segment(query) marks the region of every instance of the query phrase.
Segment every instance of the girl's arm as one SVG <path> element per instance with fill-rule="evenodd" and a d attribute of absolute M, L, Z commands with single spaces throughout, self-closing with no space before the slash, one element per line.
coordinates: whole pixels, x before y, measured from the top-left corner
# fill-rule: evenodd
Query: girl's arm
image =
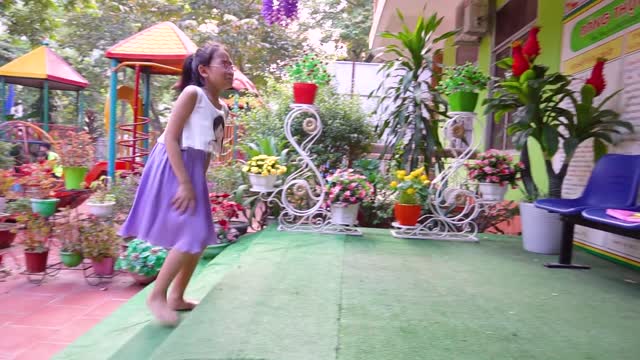
<path fill-rule="evenodd" d="M 168 158 L 174 173 L 179 181 L 180 187 L 174 200 L 174 204 L 180 211 L 184 211 L 195 205 L 195 195 L 192 186 L 191 180 L 188 175 L 183 162 L 181 153 L 180 144 L 183 129 L 196 104 L 198 94 L 195 87 L 187 87 L 179 96 L 174 105 L 165 133 L 165 144 L 167 151 Z"/>

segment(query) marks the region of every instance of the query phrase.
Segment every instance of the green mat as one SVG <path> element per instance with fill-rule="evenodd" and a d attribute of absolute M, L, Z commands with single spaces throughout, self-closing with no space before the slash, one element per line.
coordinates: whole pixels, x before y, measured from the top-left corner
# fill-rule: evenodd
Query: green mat
<path fill-rule="evenodd" d="M 271 359 L 275 360 L 352 359 L 382 360 L 397 359 L 638 359 L 640 355 L 640 273 L 582 252 L 576 252 L 576 262 L 592 265 L 590 271 L 550 270 L 541 265 L 556 258 L 524 252 L 519 238 L 486 235 L 478 244 L 398 239 L 390 237 L 388 231 L 366 229 L 364 237 L 286 233 L 269 229 L 245 242 L 231 247 L 204 269 L 194 281 L 209 291 L 200 304 L 173 332 L 148 322 L 125 342 L 111 343 L 110 338 L 99 338 L 97 332 L 82 338 L 83 348 L 74 343 L 67 351 L 84 352 L 85 357 L 106 343 L 118 349 L 109 353 L 112 359 Z M 131 314 L 119 312 L 100 325 L 132 323 Z"/>

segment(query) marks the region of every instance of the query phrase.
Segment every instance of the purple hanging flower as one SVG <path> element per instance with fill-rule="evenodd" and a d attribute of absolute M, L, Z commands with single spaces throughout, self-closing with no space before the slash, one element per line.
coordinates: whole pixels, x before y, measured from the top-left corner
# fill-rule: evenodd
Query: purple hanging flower
<path fill-rule="evenodd" d="M 261 13 L 265 21 L 269 25 L 278 24 L 282 26 L 286 26 L 297 17 L 298 11 L 298 0 L 276 0 L 276 1 L 274 6 L 274 0 L 263 0 L 263 4 Z"/>

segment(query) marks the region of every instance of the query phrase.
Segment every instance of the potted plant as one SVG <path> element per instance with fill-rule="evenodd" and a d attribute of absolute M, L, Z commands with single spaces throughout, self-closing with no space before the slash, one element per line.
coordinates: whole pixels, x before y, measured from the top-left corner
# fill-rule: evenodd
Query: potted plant
<path fill-rule="evenodd" d="M 486 89 L 490 77 L 479 70 L 477 66 L 468 62 L 463 65 L 445 68 L 442 75 L 442 79 L 437 86 L 438 90 L 448 97 L 449 110 L 455 112 L 474 112 L 478 101 L 478 92 Z"/>
<path fill-rule="evenodd" d="M 168 251 L 162 247 L 154 246 L 145 241 L 138 239 L 133 239 L 128 244 L 127 250 L 118 258 L 115 267 L 116 270 L 126 270 L 136 282 L 141 285 L 146 285 L 155 280 L 167 256 Z"/>
<path fill-rule="evenodd" d="M 349 225 L 354 225 L 356 220 L 360 203 L 367 199 L 372 195 L 373 189 L 372 185 L 366 180 L 365 176 L 358 174 L 352 169 L 339 169 L 333 174 L 328 176 L 326 180 L 326 188 L 328 192 L 328 199 L 327 203 L 331 209 L 332 220 L 334 224 Z"/>
<path fill-rule="evenodd" d="M 94 192 L 88 200 L 86 205 L 91 213 L 92 214 L 98 217 L 108 217 L 112 215 L 114 207 L 116 204 L 116 198 L 110 191 L 107 185 L 107 178 L 103 175 L 100 179 L 93 182 L 90 187 Z"/>
<path fill-rule="evenodd" d="M 318 57 L 313 54 L 306 54 L 303 58 L 287 68 L 290 79 L 294 82 L 293 89 L 294 103 L 299 104 L 307 104 L 311 105 L 314 103 L 316 94 L 318 87 L 329 83 L 330 77 L 325 65 Z"/>
<path fill-rule="evenodd" d="M 46 270 L 49 248 L 49 242 L 52 231 L 52 225 L 46 218 L 34 212 L 27 211 L 19 214 L 16 218 L 18 226 L 23 229 L 20 238 L 24 247 L 25 263 L 26 271 L 30 273 L 41 273 Z"/>
<path fill-rule="evenodd" d="M 82 251 L 85 257 L 91 260 L 95 274 L 101 276 L 108 276 L 113 275 L 115 260 L 118 256 L 119 250 L 119 238 L 114 227 L 109 223 L 102 220 L 96 217 L 91 217 L 79 225 L 79 231 L 82 244 Z"/>
<path fill-rule="evenodd" d="M 67 218 L 65 222 L 56 227 L 57 233 L 57 237 L 60 242 L 59 256 L 62 263 L 67 267 L 71 268 L 79 265 L 84 258 L 82 251 L 82 244 L 78 227 L 78 214 L 77 210 L 64 209 L 67 213 Z"/>
<path fill-rule="evenodd" d="M 428 199 L 429 193 L 429 187 L 430 181 L 425 173 L 424 167 L 420 167 L 407 174 L 406 170 L 400 170 L 396 171 L 396 179 L 390 183 L 391 189 L 397 191 L 397 201 L 394 207 L 394 212 L 395 218 L 398 224 L 404 226 L 415 226 L 421 214 L 422 206 Z"/>
<path fill-rule="evenodd" d="M 572 78 L 558 72 L 550 73 L 547 66 L 534 63 L 541 50 L 536 36 L 541 29 L 533 27 L 525 43 L 515 42 L 512 47 L 512 57 L 499 61 L 498 65 L 509 70 L 508 76 L 498 83 L 490 97 L 485 100 L 485 114 L 493 114 L 495 120 L 500 120 L 504 114 L 513 112 L 514 120 L 507 129 L 521 153 L 520 159 L 523 163 L 522 180 L 528 201 L 521 201 L 520 206 L 521 216 L 523 224 L 523 245 L 526 250 L 548 254 L 557 254 L 560 250 L 562 235 L 562 223 L 558 214 L 553 214 L 537 208 L 531 203 L 542 195 L 534 181 L 530 169 L 528 141 L 533 140 L 540 145 L 549 182 L 548 195 L 552 198 L 560 198 L 562 194 L 562 186 L 570 163 L 579 145 L 590 138 L 594 140 L 594 156 L 596 160 L 607 151 L 607 144 L 613 143 L 616 136 L 624 131 L 633 131 L 633 127 L 629 122 L 621 121 L 618 113 L 603 106 L 620 91 L 615 92 L 601 101 L 599 105 L 594 105 L 594 99 L 604 91 L 605 85 L 603 69 L 605 63 L 604 59 L 598 59 L 590 76 L 580 89 L 580 100 L 571 86 Z M 553 159 L 562 143 L 565 155 L 560 166 L 554 166 Z M 563 105 L 566 99 L 574 108 L 569 110 Z"/>
<path fill-rule="evenodd" d="M 63 172 L 66 189 L 82 189 L 84 184 L 84 179 L 94 159 L 95 152 L 94 141 L 91 135 L 87 132 L 80 132 L 66 131 L 61 138 L 56 140 L 55 144 L 60 156 L 59 163 L 63 168 Z"/>
<path fill-rule="evenodd" d="M 248 173 L 249 179 L 252 186 L 251 190 L 260 192 L 265 191 L 273 191 L 278 175 L 285 174 L 287 170 L 286 166 L 280 165 L 278 157 L 265 155 L 263 154 L 251 158 L 242 169 L 244 172 Z"/>
<path fill-rule="evenodd" d="M 436 14 L 426 18 L 419 16 L 413 28 L 406 24 L 402 13 L 398 10 L 398 16 L 404 28 L 398 33 L 385 32 L 381 35 L 395 43 L 384 47 L 384 54 L 391 58 L 380 67 L 379 72 L 384 74 L 384 78 L 370 96 L 377 96 L 376 112 L 386 116 L 377 128 L 379 137 L 386 139 L 383 154 L 399 150 L 402 154 L 399 168 L 416 169 L 420 163 L 424 163 L 425 168 L 430 169 L 434 158 L 437 162 L 438 151 L 443 148 L 439 138 L 439 120 L 446 116 L 446 102 L 432 84 L 431 74 L 433 62 L 433 54 L 439 44 L 456 33 L 448 32 L 439 36 L 435 34 L 443 19 Z"/>
<path fill-rule="evenodd" d="M 17 183 L 23 186 L 26 195 L 32 197 L 30 199 L 33 211 L 45 217 L 51 216 L 55 213 L 59 199 L 52 197 L 52 191 L 57 187 L 58 182 L 54 177 L 51 162 L 47 161 L 42 163 L 30 163 L 21 166 L 20 171 L 23 176 L 18 178 Z"/>
<path fill-rule="evenodd" d="M 218 244 L 208 246 L 205 252 L 208 257 L 213 257 L 220 253 L 225 247 L 234 242 L 242 235 L 248 231 L 249 223 L 244 221 L 238 221 L 238 218 L 245 210 L 244 206 L 234 201 L 230 200 L 230 194 L 226 193 L 211 193 L 209 196 L 211 204 L 211 210 L 217 234 Z"/>
<path fill-rule="evenodd" d="M 522 170 L 523 163 L 514 163 L 512 156 L 494 149 L 491 149 L 478 155 L 476 159 L 466 166 L 468 170 L 468 175 L 471 180 L 478 182 L 480 195 L 482 199 L 492 201 L 502 201 L 507 190 L 507 184 L 513 188 L 517 188 L 517 181 Z"/>
<path fill-rule="evenodd" d="M 117 181 L 113 182 L 110 187 L 109 192 L 115 200 L 115 205 L 113 208 L 113 213 L 114 215 L 113 220 L 118 224 L 122 224 L 130 212 L 140 182 L 141 176 L 137 174 L 129 173 L 124 176 L 118 173 L 116 177 Z"/>
<path fill-rule="evenodd" d="M 6 207 L 6 196 L 8 191 L 10 190 L 14 183 L 13 171 L 9 170 L 0 170 L 0 214 L 5 213 Z"/>

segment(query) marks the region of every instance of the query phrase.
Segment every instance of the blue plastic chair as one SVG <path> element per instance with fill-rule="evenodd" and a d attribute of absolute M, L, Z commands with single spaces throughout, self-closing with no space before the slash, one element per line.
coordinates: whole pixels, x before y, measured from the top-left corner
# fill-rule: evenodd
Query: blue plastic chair
<path fill-rule="evenodd" d="M 627 209 L 635 207 L 640 186 L 640 155 L 606 154 L 596 164 L 589 179 L 587 186 L 580 197 L 575 199 L 540 199 L 535 202 L 536 207 L 555 213 L 566 215 L 578 214 L 589 208 L 608 208 Z"/>
<path fill-rule="evenodd" d="M 628 230 L 636 231 L 640 231 L 640 222 L 631 222 L 620 219 L 610 216 L 606 212 L 607 208 L 590 208 L 582 211 L 582 216 L 586 219 L 596 222 L 617 227 L 622 228 Z M 640 212 L 640 207 L 635 207 L 637 208 L 630 209 L 631 211 Z"/>

